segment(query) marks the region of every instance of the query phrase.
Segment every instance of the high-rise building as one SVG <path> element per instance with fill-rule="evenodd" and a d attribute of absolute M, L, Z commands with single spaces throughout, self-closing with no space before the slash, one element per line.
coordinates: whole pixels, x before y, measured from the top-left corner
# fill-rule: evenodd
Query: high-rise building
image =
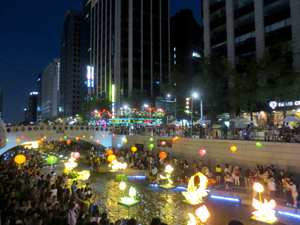
<path fill-rule="evenodd" d="M 60 99 L 59 112 L 61 112 L 66 116 L 76 116 L 78 113 L 81 101 L 80 87 L 81 65 L 81 54 L 82 24 L 82 14 L 69 10 L 66 14 L 62 31 L 61 45 L 60 86 Z"/>
<path fill-rule="evenodd" d="M 300 49 L 300 0 L 202 0 L 202 9 L 204 32 L 204 54 L 211 54 L 216 53 L 227 57 L 234 65 L 238 65 L 241 59 L 245 59 L 254 57 L 261 58 L 268 47 L 280 41 L 291 41 L 294 53 L 293 64 L 299 71 L 300 67 L 300 55 L 298 53 Z"/>
<path fill-rule="evenodd" d="M 29 121 L 29 122 L 33 123 L 31 122 L 36 122 L 37 120 L 37 106 L 38 92 L 31 92 L 29 97 L 29 101 L 27 113 L 27 117 Z"/>
<path fill-rule="evenodd" d="M 50 63 L 43 72 L 41 77 L 42 85 L 42 92 L 39 93 L 39 96 L 41 96 L 41 120 L 43 121 L 46 119 L 50 119 L 58 115 L 59 105 L 59 90 L 60 68 L 60 59 L 56 58 L 50 62 Z"/>
<path fill-rule="evenodd" d="M 41 112 L 41 101 L 42 85 L 42 74 L 39 74 L 37 80 L 38 91 L 39 95 L 38 93 L 37 104 L 37 122 L 41 122 L 42 121 Z M 25 113 L 27 110 L 27 109 L 25 110 L 24 108 Z M 26 120 L 26 115 L 25 118 Z"/>
<path fill-rule="evenodd" d="M 3 112 L 3 91 L 0 91 L 0 118 L 2 118 Z"/>
<path fill-rule="evenodd" d="M 144 97 L 154 97 L 160 94 L 161 88 L 163 83 L 167 84 L 169 82 L 170 62 L 170 41 L 169 0 L 146 0 L 142 1 L 126 0 L 91 0 L 91 57 L 89 71 L 86 76 L 89 76 L 87 84 L 90 85 L 91 93 L 98 95 L 103 93 L 108 94 L 113 102 L 112 108 L 119 109 L 124 98 L 128 96 L 135 90 L 144 94 Z"/>
<path fill-rule="evenodd" d="M 203 55 L 202 43 L 203 41 L 202 29 L 194 18 L 193 15 L 193 11 L 189 9 L 185 9 L 176 14 L 170 19 L 170 23 L 171 29 L 170 28 L 171 38 L 171 65 L 172 71 L 176 70 L 180 72 L 185 75 L 186 79 L 191 80 L 193 76 L 200 72 L 200 59 Z"/>

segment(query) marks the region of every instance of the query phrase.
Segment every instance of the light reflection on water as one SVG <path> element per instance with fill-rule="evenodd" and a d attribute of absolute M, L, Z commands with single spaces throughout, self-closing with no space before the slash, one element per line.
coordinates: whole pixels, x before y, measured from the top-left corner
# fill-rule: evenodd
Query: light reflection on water
<path fill-rule="evenodd" d="M 126 183 L 125 195 L 128 195 L 128 191 L 131 186 L 135 187 L 137 192 L 137 198 L 140 202 L 139 204 L 134 206 L 129 209 L 129 217 L 135 217 L 144 225 L 148 225 L 153 217 L 159 217 L 161 220 L 169 225 L 186 225 L 189 218 L 187 213 L 195 214 L 196 208 L 183 203 L 184 197 L 181 193 L 183 190 L 174 189 L 166 191 L 158 187 L 149 186 L 146 181 L 136 180 L 132 180 Z M 90 183 L 93 190 L 94 195 L 104 197 L 95 204 L 99 205 L 100 212 L 106 211 L 108 213 L 108 217 L 113 223 L 117 220 L 128 216 L 128 209 L 124 206 L 118 206 L 117 202 L 120 201 L 123 196 L 123 192 L 119 189 L 119 182 L 114 182 L 115 173 L 100 174 L 92 174 L 88 182 Z M 210 212 L 211 216 L 206 225 L 226 225 L 229 221 L 234 219 L 242 221 L 246 225 L 253 225 L 257 223 L 250 221 L 251 213 L 254 210 L 249 206 L 243 205 L 235 203 L 211 199 L 208 197 L 205 204 Z M 289 217 L 280 217 L 280 221 L 284 222 L 286 225 L 291 224 L 300 224 L 300 220 L 288 218 Z"/>

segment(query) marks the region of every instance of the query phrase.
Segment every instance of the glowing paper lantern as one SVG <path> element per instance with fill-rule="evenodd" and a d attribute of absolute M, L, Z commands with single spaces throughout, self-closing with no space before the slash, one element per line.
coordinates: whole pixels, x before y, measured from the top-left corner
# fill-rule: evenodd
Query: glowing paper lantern
<path fill-rule="evenodd" d="M 93 136 L 90 136 L 90 139 L 93 139 Z"/>
<path fill-rule="evenodd" d="M 102 135 L 99 136 L 102 137 Z"/>
<path fill-rule="evenodd" d="M 206 206 L 204 205 L 202 206 L 196 210 L 196 214 L 199 218 L 201 221 L 202 222 L 206 222 L 206 221 L 210 216 L 210 214 Z"/>
<path fill-rule="evenodd" d="M 174 142 L 176 142 L 176 139 L 174 138 L 171 140 Z"/>
<path fill-rule="evenodd" d="M 152 142 L 153 140 L 153 138 L 150 138 L 149 141 Z"/>
<path fill-rule="evenodd" d="M 256 145 L 257 147 L 261 147 L 262 145 L 262 143 L 261 142 L 257 142 Z"/>
<path fill-rule="evenodd" d="M 22 154 L 17 154 L 19 155 L 15 156 L 15 159 L 14 159 L 17 164 L 19 164 L 19 170 L 21 165 L 21 164 L 26 162 L 26 157 Z"/>
<path fill-rule="evenodd" d="M 59 141 L 62 142 L 63 140 L 63 138 L 59 138 Z"/>
<path fill-rule="evenodd" d="M 127 143 L 127 139 L 124 139 L 124 143 Z"/>
<path fill-rule="evenodd" d="M 21 136 L 21 139 L 24 139 L 24 136 Z"/>
<path fill-rule="evenodd" d="M 125 190 L 126 186 L 126 183 L 122 181 L 119 186 L 119 187 L 121 190 Z"/>
<path fill-rule="evenodd" d="M 43 143 L 44 139 L 43 138 L 40 139 Z"/>
<path fill-rule="evenodd" d="M 167 155 L 165 152 L 160 152 L 159 154 L 159 158 L 164 159 L 168 156 Z"/>
<path fill-rule="evenodd" d="M 98 140 L 96 140 L 96 143 L 99 144 L 101 142 Z"/>
<path fill-rule="evenodd" d="M 202 157 L 203 156 L 206 154 L 206 150 L 202 149 L 200 151 L 199 149 L 199 153 Z"/>
<path fill-rule="evenodd" d="M 80 172 L 78 172 L 78 175 L 76 179 L 79 180 L 84 180 L 82 181 L 87 180 L 88 180 L 90 176 L 90 172 L 88 170 L 84 170 Z"/>
<path fill-rule="evenodd" d="M 132 147 L 131 150 L 132 152 L 136 152 L 137 150 L 137 148 L 136 147 Z"/>
<path fill-rule="evenodd" d="M 178 140 L 178 136 L 176 136 L 175 139 Z"/>
<path fill-rule="evenodd" d="M 238 149 L 237 148 L 236 146 L 231 146 L 231 151 L 234 152 Z"/>
<path fill-rule="evenodd" d="M 130 186 L 129 195 L 132 199 L 133 198 L 136 196 L 136 192 L 135 188 L 131 187 Z"/>
<path fill-rule="evenodd" d="M 161 143 L 162 146 L 166 145 L 166 143 L 167 142 L 163 141 Z"/>
<path fill-rule="evenodd" d="M 255 182 L 253 187 L 255 191 L 256 191 L 260 193 L 264 191 L 264 189 L 263 185 L 259 184 L 261 183 Z"/>
<path fill-rule="evenodd" d="M 72 141 L 68 140 L 66 142 L 68 145 L 72 143 L 70 142 Z"/>
<path fill-rule="evenodd" d="M 85 138 L 85 135 L 83 135 L 82 138 Z"/>
<path fill-rule="evenodd" d="M 276 206 L 276 204 L 274 200 L 273 199 L 269 202 L 265 199 L 264 198 L 264 203 L 260 202 L 257 200 L 253 198 L 253 202 L 252 204 L 255 209 L 257 209 L 257 211 L 253 212 L 254 217 L 251 218 L 253 219 L 267 223 L 272 223 L 276 221 L 278 219 L 275 217 L 275 213 L 274 209 Z"/>
<path fill-rule="evenodd" d="M 37 140 L 37 143 L 40 144 L 41 144 L 41 140 Z"/>
<path fill-rule="evenodd" d="M 102 135 L 103 139 L 105 136 L 106 135 Z"/>
<path fill-rule="evenodd" d="M 9 141 L 9 139 L 6 139 L 7 144 Z"/>
<path fill-rule="evenodd" d="M 20 139 L 16 139 L 16 142 L 20 142 Z"/>
<path fill-rule="evenodd" d="M 64 139 L 67 139 L 67 136 L 64 136 Z"/>
<path fill-rule="evenodd" d="M 107 161 L 112 162 L 115 160 L 116 160 L 116 156 L 114 155 L 110 155 L 107 157 Z"/>
<path fill-rule="evenodd" d="M 53 167 L 53 163 L 54 165 L 57 161 L 57 157 L 52 155 L 50 156 L 48 156 L 47 161 L 50 165 L 51 163 L 51 170 Z"/>
<path fill-rule="evenodd" d="M 42 138 L 47 139 L 47 137 L 45 136 Z"/>
<path fill-rule="evenodd" d="M 114 154 L 113 150 L 110 149 L 106 151 L 106 154 L 109 155 L 113 155 Z"/>
<path fill-rule="evenodd" d="M 77 137 L 74 139 L 77 141 L 80 139 Z"/>
<path fill-rule="evenodd" d="M 150 149 L 154 148 L 154 144 L 150 144 L 149 147 Z"/>
<path fill-rule="evenodd" d="M 80 158 L 80 153 L 78 152 L 74 152 L 72 155 L 72 157 L 76 159 Z"/>

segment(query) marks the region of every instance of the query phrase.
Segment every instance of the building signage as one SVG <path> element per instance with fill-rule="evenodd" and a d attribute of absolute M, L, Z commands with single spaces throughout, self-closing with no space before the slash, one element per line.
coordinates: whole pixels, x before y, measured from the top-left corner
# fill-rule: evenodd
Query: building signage
<path fill-rule="evenodd" d="M 64 133 L 64 130 L 56 130 L 56 133 Z"/>
<path fill-rule="evenodd" d="M 275 107 L 279 107 L 294 106 L 300 106 L 300 101 L 294 101 L 296 102 L 291 101 L 287 102 L 281 102 L 271 101 L 269 104 L 269 106 L 273 109 L 277 108 Z"/>

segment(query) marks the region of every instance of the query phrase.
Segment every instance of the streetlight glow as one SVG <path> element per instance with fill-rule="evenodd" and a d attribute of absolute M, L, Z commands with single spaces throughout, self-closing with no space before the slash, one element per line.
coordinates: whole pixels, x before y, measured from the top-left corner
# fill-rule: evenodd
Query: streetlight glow
<path fill-rule="evenodd" d="M 197 98 L 198 96 L 195 92 L 193 95 L 194 98 Z"/>
<path fill-rule="evenodd" d="M 124 107 L 125 111 L 128 107 L 126 104 Z"/>
<path fill-rule="evenodd" d="M 171 95 L 169 94 L 167 94 L 167 96 L 169 99 Z"/>

